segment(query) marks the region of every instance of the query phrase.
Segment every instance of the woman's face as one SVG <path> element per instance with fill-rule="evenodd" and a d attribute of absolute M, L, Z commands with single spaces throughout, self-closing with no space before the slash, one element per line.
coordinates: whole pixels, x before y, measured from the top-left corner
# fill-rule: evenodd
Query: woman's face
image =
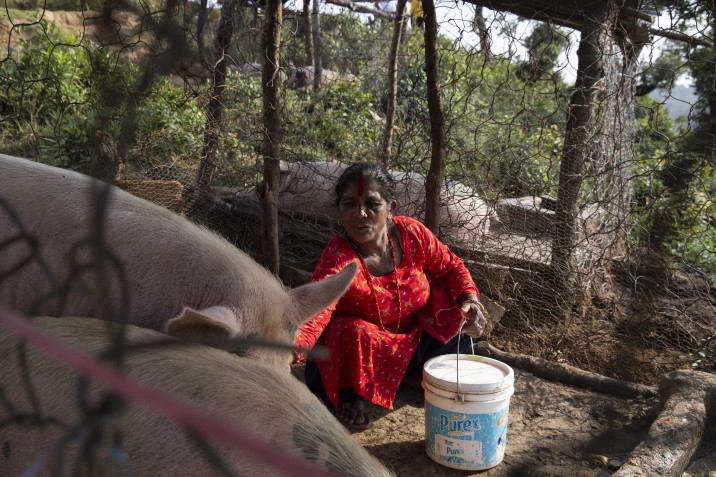
<path fill-rule="evenodd" d="M 340 221 L 347 234 L 355 243 L 367 243 L 376 242 L 385 235 L 388 221 L 392 216 L 394 203 L 389 205 L 372 182 L 356 181 L 347 184 L 339 202 L 339 211 Z"/>

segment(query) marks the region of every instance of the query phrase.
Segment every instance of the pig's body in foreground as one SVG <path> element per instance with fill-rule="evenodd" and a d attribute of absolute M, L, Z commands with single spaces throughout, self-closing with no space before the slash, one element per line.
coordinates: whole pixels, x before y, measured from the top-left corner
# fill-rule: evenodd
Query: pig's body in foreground
<path fill-rule="evenodd" d="M 292 342 L 295 328 L 342 296 L 355 272 L 355 265 L 327 280 L 288 290 L 267 270 L 220 236 L 154 204 L 113 187 L 104 214 L 103 235 L 108 249 L 122 265 L 127 279 L 129 302 L 128 316 L 133 324 L 179 335 L 214 333 L 226 336 L 250 335 L 277 341 Z M 103 317 L 103 304 L 116 311 L 126 303 L 118 285 L 121 281 L 109 262 L 111 283 L 109 296 L 99 300 L 98 285 L 100 276 L 96 270 L 82 272 L 72 283 L 94 293 L 70 293 L 63 305 L 58 299 L 44 300 L 38 308 L 37 303 L 67 281 L 72 270 L 82 270 L 77 265 L 96 262 L 86 245 L 77 245 L 92 237 L 95 208 L 91 190 L 100 183 L 81 174 L 0 154 L 0 245 L 0 276 L 14 268 L 14 272 L 0 281 L 0 302 L 23 313 L 54 316 L 66 315 Z M 286 365 L 289 357 L 264 348 L 248 348 L 247 355 Z M 36 239 L 41 260 L 33 260 L 20 267 L 15 267 L 32 254 L 27 237 Z"/>
<path fill-rule="evenodd" d="M 191 403 L 256 435 L 282 451 L 293 452 L 341 476 L 369 477 L 393 475 L 381 463 L 361 447 L 309 390 L 289 373 L 283 373 L 264 363 L 240 357 L 206 346 L 184 345 L 137 349 L 126 354 L 125 367 L 127 374 L 152 387 Z M 10 421 L 12 408 L 15 416 L 33 413 L 17 361 L 17 338 L 0 327 L 0 389 L 15 391 L 2 393 L 6 402 L 0 413 L 0 418 L 5 424 L 0 427 L 0 475 L 16 477 L 44 455 L 44 465 L 38 475 L 50 475 L 54 461 L 53 447 L 63 431 L 56 425 L 34 425 L 27 419 Z M 128 464 L 136 476 L 209 476 L 220 475 L 179 425 L 132 406 L 121 417 L 122 446 L 128 457 Z M 78 421 L 77 375 L 63 364 L 28 346 L 28 371 L 41 410 L 46 418 L 57 419 L 70 426 Z M 94 355 L 106 351 L 111 342 L 106 323 L 95 319 L 71 318 L 36 318 L 34 323 L 71 346 Z M 274 476 L 275 472 L 250 457 L 232 450 L 216 449 L 236 476 Z M 129 326 L 128 341 L 134 343 L 167 338 L 152 330 Z M 65 464 L 63 475 L 87 475 L 73 472 L 78 447 L 75 439 L 63 455 Z M 108 465 L 108 449 L 105 444 L 98 453 L 101 465 Z M 96 475 L 111 476 L 124 474 L 106 469 Z M 99 394 L 93 384 L 91 401 Z"/>

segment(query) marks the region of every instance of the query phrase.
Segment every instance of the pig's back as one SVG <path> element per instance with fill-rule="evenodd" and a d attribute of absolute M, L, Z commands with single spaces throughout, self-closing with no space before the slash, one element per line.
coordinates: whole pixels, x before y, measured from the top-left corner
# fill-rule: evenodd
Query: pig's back
<path fill-rule="evenodd" d="M 164 208 L 112 186 L 104 217 L 104 241 L 123 266 L 129 286 L 132 323 L 161 330 L 166 321 L 180 313 L 183 306 L 199 308 L 220 303 L 232 305 L 232 301 L 249 293 L 269 294 L 279 298 L 283 290 L 267 271 L 225 240 L 213 233 Z M 33 306 L 40 297 L 45 296 L 66 280 L 72 265 L 71 253 L 77 243 L 89 237 L 92 229 L 94 202 L 92 192 L 100 182 L 78 173 L 0 154 L 0 196 L 13 212 L 0 208 L 0 243 L 14 236 L 25 235 L 36 238 L 42 262 L 34 260 L 0 283 L 0 301 L 26 313 L 54 315 L 68 314 L 98 317 L 99 306 L 96 300 L 74 293 L 60 310 L 58 300 L 51 300 L 38 308 Z M 26 242 L 20 241 L 0 251 L 0 273 L 33 253 Z M 111 276 L 111 294 L 114 306 L 121 304 L 120 278 L 116 271 Z M 84 279 L 92 285 L 98 282 L 90 276 Z M 17 226 L 15 217 L 23 224 L 24 232 Z M 80 260 L 87 259 L 87 254 L 80 252 Z"/>

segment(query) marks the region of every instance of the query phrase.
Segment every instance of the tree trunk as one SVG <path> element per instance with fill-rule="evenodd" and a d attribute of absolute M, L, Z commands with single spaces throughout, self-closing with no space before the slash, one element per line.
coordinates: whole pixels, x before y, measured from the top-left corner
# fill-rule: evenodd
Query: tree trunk
<path fill-rule="evenodd" d="M 713 403 L 716 399 L 716 377 L 709 373 L 680 370 L 669 373 L 660 385 L 660 395 L 665 399 L 662 410 L 651 426 L 648 435 L 631 453 L 628 460 L 612 477 L 658 476 L 669 477 L 681 477 L 689 465 L 699 446 L 712 416 Z"/>
<path fill-rule="evenodd" d="M 264 114 L 264 177 L 260 189 L 261 205 L 262 209 L 261 220 L 262 244 L 266 267 L 275 274 L 279 274 L 278 211 L 278 197 L 280 173 L 279 155 L 280 147 L 280 127 L 279 90 L 280 86 L 279 75 L 279 59 L 280 33 L 282 17 L 282 0 L 267 0 L 263 41 L 263 50 L 265 54 L 265 60 L 262 71 L 263 102 Z"/>
<path fill-rule="evenodd" d="M 439 231 L 440 211 L 439 207 L 441 187 L 444 177 L 445 161 L 444 157 L 445 139 L 444 121 L 442 107 L 442 100 L 439 79 L 439 62 L 437 36 L 437 21 L 434 0 L 423 0 L 423 9 L 425 20 L 425 54 L 427 85 L 427 95 L 431 133 L 431 162 L 426 181 L 426 202 L 425 225 L 438 236 Z"/>
<path fill-rule="evenodd" d="M 233 18 L 237 0 L 228 0 L 222 4 L 221 17 L 214 44 L 215 58 L 215 66 L 213 70 L 213 85 L 209 99 L 202 155 L 197 177 L 197 190 L 199 197 L 209 189 L 217 167 L 215 160 L 215 155 L 218 145 L 222 123 L 223 103 L 227 67 L 226 52 L 230 44 L 233 33 Z"/>
<path fill-rule="evenodd" d="M 382 163 L 386 168 L 389 166 L 391 155 L 393 131 L 394 127 L 397 98 L 398 62 L 398 54 L 401 42 L 403 31 L 403 27 L 406 21 L 406 17 L 404 14 L 407 0 L 398 0 L 394 22 L 393 34 L 388 64 L 388 89 L 387 108 L 381 157 Z"/>
<path fill-rule="evenodd" d="M 306 65 L 314 65 L 314 51 L 313 36 L 311 16 L 310 9 L 310 0 L 303 0 L 303 15 L 304 19 L 305 41 Z"/>
<path fill-rule="evenodd" d="M 323 50 L 320 28 L 320 0 L 313 0 L 313 16 L 312 20 L 314 49 L 314 78 L 313 89 L 317 91 L 320 87 L 320 79 L 322 75 L 322 48 Z"/>
<path fill-rule="evenodd" d="M 578 205 L 584 177 L 584 165 L 591 152 L 591 140 L 604 120 L 602 104 L 605 99 L 603 54 L 617 9 L 614 0 L 603 2 L 593 2 L 593 10 L 584 12 L 584 20 L 578 52 L 578 69 L 575 88 L 571 98 L 565 133 L 565 139 L 560 166 L 555 221 L 555 236 L 552 249 L 552 268 L 556 284 L 560 289 L 557 296 L 569 297 L 577 278 L 577 271 L 575 251 L 577 228 Z"/>
<path fill-rule="evenodd" d="M 595 212 L 600 215 L 598 231 L 585 228 L 583 215 L 578 219 L 577 240 L 579 244 L 577 259 L 577 269 L 590 271 L 580 277 L 580 288 L 587 289 L 593 281 L 602 279 L 601 262 L 620 251 L 630 231 L 632 221 L 628 219 L 633 198 L 632 171 L 636 130 L 635 107 L 635 82 L 639 72 L 638 58 L 644 45 L 637 40 L 633 30 L 624 36 L 610 35 L 600 49 L 603 60 L 604 80 L 604 96 L 598 107 L 601 121 L 589 141 L 588 163 L 585 167 L 585 177 L 590 186 L 588 207 L 597 203 L 600 209 Z"/>
<path fill-rule="evenodd" d="M 201 0 L 198 12 L 197 25 L 197 45 L 200 58 L 204 58 L 203 52 L 204 50 L 204 29 L 206 24 L 207 14 L 208 0 Z"/>
<path fill-rule="evenodd" d="M 705 147 L 700 151 L 713 151 L 716 146 L 716 90 L 713 83 L 716 82 L 716 42 L 710 46 L 711 52 L 711 60 L 705 67 L 709 72 L 708 77 L 712 78 L 712 82 L 706 90 L 707 95 L 708 107 L 707 119 L 703 127 L 699 127 L 699 133 L 701 144 Z M 709 28 L 711 39 L 716 31 L 716 4 L 713 0 L 707 3 L 708 7 Z"/>
<path fill-rule="evenodd" d="M 511 366 L 549 380 L 556 381 L 607 394 L 624 398 L 636 398 L 640 397 L 649 398 L 659 394 L 655 387 L 616 379 L 583 370 L 573 366 L 527 355 L 509 353 L 498 349 L 484 341 L 480 341 L 477 345 L 476 353 L 485 356 L 493 358 Z"/>
<path fill-rule="evenodd" d="M 403 13 L 405 17 L 403 20 L 401 30 L 400 43 L 401 48 L 406 42 L 408 38 L 408 29 L 410 24 L 411 26 L 411 19 L 410 15 L 405 15 L 405 9 Z M 406 3 L 407 5 L 407 0 Z"/>
<path fill-rule="evenodd" d="M 491 53 L 491 41 L 485 18 L 483 12 L 483 6 L 476 6 L 475 14 L 473 22 L 473 29 L 477 32 L 479 39 L 480 49 L 483 53 L 485 60 L 489 60 Z"/>

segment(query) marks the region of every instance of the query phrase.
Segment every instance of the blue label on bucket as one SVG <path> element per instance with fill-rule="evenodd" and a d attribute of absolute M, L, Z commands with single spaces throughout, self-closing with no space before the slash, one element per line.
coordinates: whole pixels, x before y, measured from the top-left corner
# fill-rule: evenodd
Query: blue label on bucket
<path fill-rule="evenodd" d="M 426 451 L 432 459 L 449 467 L 467 470 L 478 470 L 493 467 L 500 463 L 504 456 L 509 405 L 494 413 L 483 413 L 479 414 L 459 413 L 437 407 L 426 401 L 425 408 Z"/>

